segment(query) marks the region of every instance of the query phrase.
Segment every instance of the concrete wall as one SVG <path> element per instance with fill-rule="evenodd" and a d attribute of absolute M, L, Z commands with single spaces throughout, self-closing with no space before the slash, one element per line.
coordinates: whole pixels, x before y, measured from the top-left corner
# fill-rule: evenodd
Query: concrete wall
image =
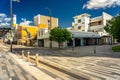
<path fill-rule="evenodd" d="M 49 39 L 44 39 L 44 47 L 50 47 L 50 43 Z M 54 41 L 52 41 L 52 47 L 54 48 L 58 48 L 58 42 Z M 64 41 L 62 46 L 61 44 L 61 48 L 63 48 L 67 45 L 66 44 Z"/>

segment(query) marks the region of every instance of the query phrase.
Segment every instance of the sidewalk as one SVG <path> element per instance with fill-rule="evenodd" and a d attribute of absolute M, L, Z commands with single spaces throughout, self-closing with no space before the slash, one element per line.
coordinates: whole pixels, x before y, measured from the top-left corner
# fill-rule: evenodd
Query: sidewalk
<path fill-rule="evenodd" d="M 8 51 L 9 47 L 8 49 L 7 47 L 1 44 L 0 45 L 2 45 L 1 47 L 0 54 L 0 80 L 57 80 L 55 79 L 54 79 L 45 73 L 39 70 L 35 65 L 35 64 L 27 62 L 24 60 L 19 58 L 19 57 L 12 53 L 4 51 L 7 48 Z"/>
<path fill-rule="evenodd" d="M 36 78 L 34 77 L 29 73 L 23 69 L 24 68 L 20 66 L 16 60 L 9 55 L 10 53 L 11 55 L 11 53 L 3 51 L 0 51 L 0 80 L 28 80 L 33 79 L 31 80 L 36 80 Z"/>

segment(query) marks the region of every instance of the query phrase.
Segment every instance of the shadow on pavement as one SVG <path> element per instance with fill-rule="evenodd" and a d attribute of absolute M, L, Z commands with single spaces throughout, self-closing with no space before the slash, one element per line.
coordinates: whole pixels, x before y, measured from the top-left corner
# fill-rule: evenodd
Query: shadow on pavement
<path fill-rule="evenodd" d="M 94 57 L 107 57 L 116 58 L 120 58 L 120 52 L 113 52 L 111 47 L 115 45 L 101 45 L 99 46 L 89 46 L 75 47 L 73 52 L 73 49 L 70 47 L 65 49 L 51 48 L 53 49 L 47 48 L 45 48 L 41 47 L 43 48 L 39 47 L 39 48 L 32 47 L 26 48 L 28 47 L 18 48 L 20 47 L 14 48 L 13 49 L 15 54 L 21 54 L 22 50 L 26 51 L 25 52 L 25 55 L 27 55 L 27 52 L 30 51 L 30 55 L 35 55 L 37 53 L 41 56 L 49 56 L 64 57 L 87 57 L 87 56 L 91 57 L 89 56 Z M 94 53 L 94 51 L 95 49 L 96 53 Z"/>

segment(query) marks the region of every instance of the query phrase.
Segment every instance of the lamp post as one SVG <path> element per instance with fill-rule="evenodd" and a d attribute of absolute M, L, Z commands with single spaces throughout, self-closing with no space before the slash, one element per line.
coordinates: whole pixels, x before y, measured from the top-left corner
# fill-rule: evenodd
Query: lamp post
<path fill-rule="evenodd" d="M 73 42 L 72 51 L 74 51 L 74 34 L 72 34 L 72 40 Z"/>
<path fill-rule="evenodd" d="M 12 0 L 10 0 L 10 22 L 11 32 L 10 30 L 11 35 L 10 46 L 10 50 L 12 53 L 12 26 L 13 22 L 12 9 Z"/>
<path fill-rule="evenodd" d="M 96 54 L 96 51 L 95 40 L 93 42 L 93 39 L 95 35 L 93 33 L 92 38 L 92 45 L 94 45 L 93 48 L 93 53 Z"/>
<path fill-rule="evenodd" d="M 48 31 L 50 32 L 52 25 L 52 10 L 49 8 L 44 8 L 49 11 L 50 17 L 50 25 L 48 27 Z M 50 48 L 52 48 L 52 41 L 50 37 Z"/>
<path fill-rule="evenodd" d="M 52 25 L 52 10 L 49 8 L 44 8 L 49 11 L 50 17 L 50 25 L 48 29 L 50 32 Z"/>
<path fill-rule="evenodd" d="M 20 2 L 18 1 L 20 0 L 10 0 L 10 25 L 11 29 L 10 34 L 11 34 L 10 45 L 10 50 L 12 53 L 12 48 L 13 36 L 13 20 L 12 7 L 12 1 Z"/>

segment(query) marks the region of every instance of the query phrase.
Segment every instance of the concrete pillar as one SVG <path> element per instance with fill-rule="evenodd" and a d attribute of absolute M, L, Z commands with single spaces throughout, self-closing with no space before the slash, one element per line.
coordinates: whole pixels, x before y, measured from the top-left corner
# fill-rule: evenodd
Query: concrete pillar
<path fill-rule="evenodd" d="M 73 47 L 75 47 L 75 38 L 73 38 Z"/>
<path fill-rule="evenodd" d="M 84 41 L 82 37 L 80 40 L 81 47 L 82 46 L 84 45 Z"/>

